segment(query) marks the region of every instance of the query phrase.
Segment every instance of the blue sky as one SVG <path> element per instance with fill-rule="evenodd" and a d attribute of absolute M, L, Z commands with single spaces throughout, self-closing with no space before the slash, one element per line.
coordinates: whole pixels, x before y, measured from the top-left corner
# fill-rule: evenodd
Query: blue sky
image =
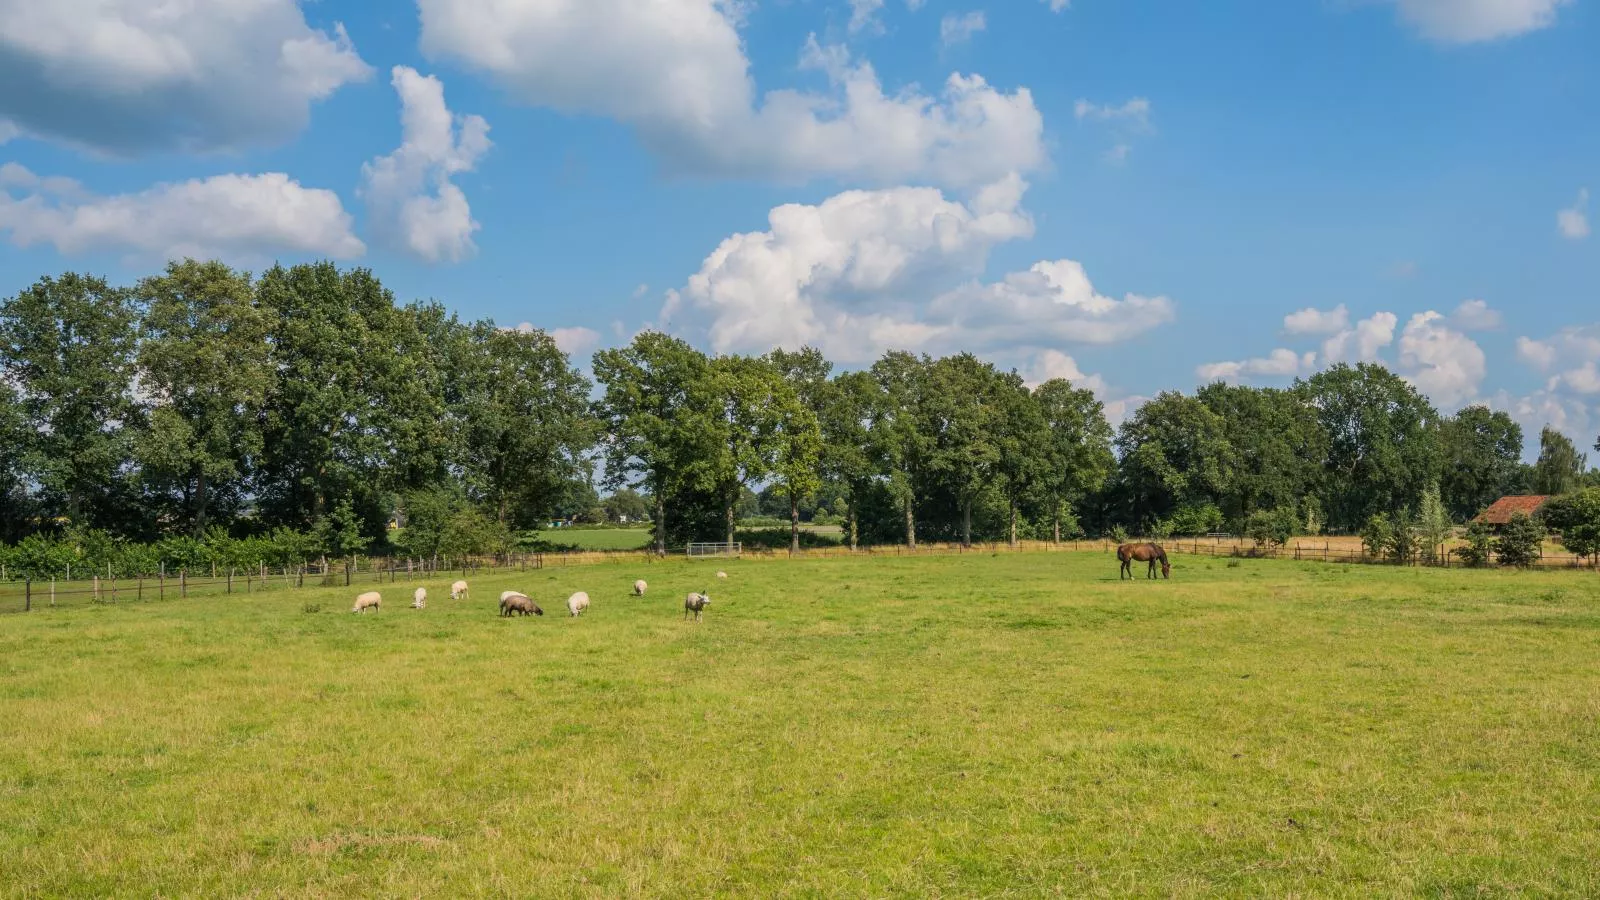
<path fill-rule="evenodd" d="M 0 0 L 0 274 L 6 294 L 51 271 L 88 270 L 131 281 L 176 254 L 214 255 L 246 267 L 327 257 L 374 268 L 402 299 L 434 297 L 468 317 L 553 329 L 579 359 L 646 326 L 665 327 L 714 352 L 752 352 L 809 341 L 851 366 L 893 347 L 939 353 L 968 348 L 1036 380 L 1062 374 L 1096 388 L 1115 418 L 1156 392 L 1217 378 L 1278 385 L 1337 360 L 1377 359 L 1408 376 L 1447 411 L 1475 401 L 1509 410 L 1532 432 L 1551 421 L 1589 446 L 1600 424 L 1600 236 L 1589 234 L 1600 177 L 1600 20 L 1596 0 L 1343 0 L 1202 4 L 1128 0 L 588 0 L 419 0 L 414 4 L 216 0 L 174 17 L 152 0 Z"/>

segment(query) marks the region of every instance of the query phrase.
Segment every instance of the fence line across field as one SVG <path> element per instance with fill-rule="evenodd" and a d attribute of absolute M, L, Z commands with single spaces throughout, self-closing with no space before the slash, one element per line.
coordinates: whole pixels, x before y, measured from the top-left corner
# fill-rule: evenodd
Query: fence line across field
<path fill-rule="evenodd" d="M 1060 541 L 1034 541 L 974 543 L 922 543 L 914 547 L 903 545 L 809 548 L 794 553 L 787 549 L 745 548 L 737 543 L 688 545 L 665 556 L 652 549 L 537 552 L 438 559 L 378 557 L 310 562 L 299 566 L 207 569 L 200 577 L 192 577 L 186 569 L 140 576 L 67 579 L 16 579 L 0 582 L 0 613 L 28 611 L 36 607 L 63 606 L 256 593 L 268 589 L 362 585 L 470 575 L 476 572 L 525 571 L 630 561 L 653 566 L 681 553 L 688 558 L 727 558 L 726 550 L 738 557 L 760 560 L 859 557 L 922 557 L 1004 553 L 1081 552 L 1114 553 L 1116 542 L 1105 540 Z M 1398 565 L 1390 559 L 1369 555 L 1364 549 L 1345 548 L 1303 539 L 1281 547 L 1265 547 L 1237 539 L 1221 537 L 1157 541 L 1171 554 L 1225 558 L 1279 559 L 1350 564 Z M 1534 563 L 1536 568 L 1594 568 L 1597 561 L 1569 554 L 1547 553 Z M 1436 562 L 1410 561 L 1405 565 L 1461 566 L 1451 549 Z M 725 548 L 724 555 L 697 554 L 690 549 L 696 546 Z"/>

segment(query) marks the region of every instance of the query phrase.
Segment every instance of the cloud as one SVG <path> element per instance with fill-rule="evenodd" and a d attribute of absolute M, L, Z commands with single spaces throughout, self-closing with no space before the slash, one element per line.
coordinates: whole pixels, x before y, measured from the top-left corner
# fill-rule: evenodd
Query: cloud
<path fill-rule="evenodd" d="M 1402 374 L 1440 407 L 1456 407 L 1475 397 L 1486 374 L 1486 358 L 1481 348 L 1468 336 L 1450 327 L 1446 318 L 1434 310 L 1413 315 L 1402 333 L 1399 344 L 1399 363 Z"/>
<path fill-rule="evenodd" d="M 1557 214 L 1557 223 L 1560 234 L 1569 240 L 1582 240 L 1590 234 L 1590 228 L 1586 213 L 1589 199 L 1589 191 L 1585 188 L 1580 190 L 1572 207 L 1560 210 Z"/>
<path fill-rule="evenodd" d="M 1560 366 L 1572 366 L 1600 360 L 1600 324 L 1567 327 L 1542 341 L 1520 336 L 1516 343 L 1517 357 L 1524 363 L 1541 372 L 1547 372 Z"/>
<path fill-rule="evenodd" d="M 936 189 L 907 187 L 843 192 L 816 205 L 788 204 L 771 210 L 768 230 L 732 235 L 713 251 L 681 291 L 670 291 L 661 318 L 669 321 L 683 311 L 703 318 L 711 347 L 718 352 L 753 351 L 811 343 L 829 350 L 837 359 L 868 360 L 886 346 L 924 346 L 950 323 L 925 320 L 921 306 L 941 287 L 981 272 L 992 246 L 1033 234 L 1033 221 L 1019 208 L 1026 183 L 1014 175 L 978 192 L 967 204 L 952 200 Z"/>
<path fill-rule="evenodd" d="M 1499 311 L 1490 308 L 1485 300 L 1473 299 L 1462 302 L 1450 316 L 1451 325 L 1464 331 L 1488 331 L 1498 329 L 1502 323 L 1502 317 Z"/>
<path fill-rule="evenodd" d="M 1055 349 L 1047 349 L 1038 353 L 1026 371 L 1025 383 L 1032 389 L 1047 381 L 1061 378 L 1069 381 L 1074 387 L 1088 389 L 1103 399 L 1108 390 L 1108 386 L 1104 378 L 1097 374 L 1084 374 L 1073 357 Z"/>
<path fill-rule="evenodd" d="M 1553 345 L 1523 336 L 1518 338 L 1516 344 L 1516 352 L 1519 359 L 1526 364 L 1536 369 L 1543 371 L 1547 370 L 1554 366 L 1558 357 L 1558 351 Z"/>
<path fill-rule="evenodd" d="M 855 33 L 867 30 L 876 30 L 882 28 L 876 18 L 876 14 L 884 4 L 884 0 L 849 0 L 852 11 L 848 26 L 848 32 Z"/>
<path fill-rule="evenodd" d="M 168 151 L 209 152 L 280 143 L 297 135 L 307 125 L 310 105 L 348 83 L 370 78 L 370 68 L 360 58 L 340 25 L 331 33 L 309 27 L 296 0 L 209 0 L 205 2 L 159 3 L 148 0 L 0 0 L 0 119 L 0 133 L 22 133 L 120 157 Z"/>
<path fill-rule="evenodd" d="M 959 15 L 953 13 L 944 15 L 940 23 L 940 34 L 941 44 L 946 48 L 970 41 L 974 35 L 986 29 L 986 17 L 983 11 L 974 11 Z"/>
<path fill-rule="evenodd" d="M 1148 127 L 1151 110 L 1151 105 L 1148 99 L 1141 97 L 1134 97 L 1120 106 L 1098 105 L 1084 99 L 1079 99 L 1074 106 L 1074 113 L 1077 120 L 1104 121 L 1124 121 L 1143 127 Z"/>
<path fill-rule="evenodd" d="M 1051 11 L 1058 13 L 1070 7 L 1070 0 L 1042 0 L 1047 3 Z"/>
<path fill-rule="evenodd" d="M 577 356 L 585 354 L 599 345 L 601 338 L 599 333 L 591 329 L 583 327 L 556 328 L 549 333 L 559 349 L 570 356 Z"/>
<path fill-rule="evenodd" d="M 402 143 L 397 150 L 363 165 L 360 195 L 367 205 L 370 227 L 386 243 L 426 262 L 459 261 L 476 251 L 471 235 L 479 229 L 463 192 L 451 180 L 453 175 L 472 170 L 490 146 L 487 121 L 478 116 L 454 116 L 446 106 L 442 84 L 436 77 L 422 75 L 407 66 L 394 66 L 391 81 L 401 101 Z"/>
<path fill-rule="evenodd" d="M 1356 323 L 1353 328 L 1346 328 L 1324 341 L 1319 359 L 1321 365 L 1329 365 L 1341 362 L 1368 362 L 1377 361 L 1379 351 L 1393 343 L 1398 317 L 1391 312 L 1380 312 Z"/>
<path fill-rule="evenodd" d="M 1123 342 L 1175 319 L 1175 305 L 1165 296 L 1150 297 L 1131 293 L 1118 300 L 1096 291 L 1081 263 L 1065 259 L 1037 262 L 1028 271 L 1008 274 L 1001 282 L 960 288 L 936 299 L 929 309 L 931 319 L 949 323 L 944 336 L 947 345 L 991 349 L 1038 347 L 1062 343 L 1109 344 Z"/>
<path fill-rule="evenodd" d="M 229 174 L 155 186 L 141 192 L 97 197 L 69 179 L 39 177 L 15 164 L 0 165 L 0 229 L 18 247 L 49 244 L 63 255 L 110 251 L 136 258 L 216 257 L 240 261 L 264 260 L 280 253 L 320 255 L 343 259 L 359 257 L 366 249 L 351 231 L 351 219 L 332 191 L 305 188 L 282 172 L 253 175 Z"/>
<path fill-rule="evenodd" d="M 635 300 L 643 298 L 649 291 L 649 285 L 645 283 L 639 283 L 631 293 L 631 298 Z"/>
<path fill-rule="evenodd" d="M 1287 315 L 1284 319 L 1284 331 L 1290 335 L 1313 334 L 1335 334 L 1349 327 L 1349 311 L 1343 303 L 1330 310 L 1322 311 L 1312 307 L 1308 307 Z"/>
<path fill-rule="evenodd" d="M 1431 40 L 1448 44 L 1464 44 L 1488 41 L 1515 36 L 1547 27 L 1554 22 L 1558 9 L 1571 0 L 1392 0 L 1402 18 Z"/>
<path fill-rule="evenodd" d="M 1038 168 L 1046 162 L 1042 118 L 1026 88 L 1002 94 L 977 75 L 952 74 L 935 96 L 912 86 L 887 94 L 870 63 L 852 60 L 848 49 L 807 40 L 801 68 L 825 74 L 826 90 L 772 90 L 758 97 L 738 30 L 738 15 L 726 0 L 588 0 L 582 3 L 551 3 L 540 0 L 419 0 L 422 24 L 421 47 L 430 58 L 455 60 L 488 74 L 523 102 L 568 112 L 606 116 L 629 124 L 672 172 L 801 180 L 825 176 L 888 184 L 916 181 L 952 187 L 972 187 Z"/>
<path fill-rule="evenodd" d="M 1123 165 L 1131 154 L 1133 136 L 1149 134 L 1154 131 L 1150 120 L 1151 104 L 1147 98 L 1135 97 L 1118 106 L 1108 105 L 1098 105 L 1085 99 L 1077 100 L 1074 107 L 1074 115 L 1077 121 L 1103 123 L 1108 127 L 1115 140 L 1113 146 L 1103 154 L 1103 159 L 1111 165 Z"/>
<path fill-rule="evenodd" d="M 1523 427 L 1525 438 L 1525 458 L 1530 460 L 1536 451 L 1539 431 L 1547 425 L 1571 437 L 1580 449 L 1587 446 L 1594 431 L 1591 425 L 1593 419 L 1589 405 L 1585 400 L 1545 390 L 1538 390 L 1519 398 L 1501 389 L 1487 401 L 1491 408 L 1505 411 Z"/>
<path fill-rule="evenodd" d="M 1203 382 L 1221 381 L 1236 382 L 1251 376 L 1288 378 L 1315 370 L 1316 356 L 1314 352 L 1298 353 L 1289 349 L 1279 348 L 1274 350 L 1267 356 L 1238 361 L 1230 361 L 1206 364 L 1197 367 L 1196 374 Z"/>

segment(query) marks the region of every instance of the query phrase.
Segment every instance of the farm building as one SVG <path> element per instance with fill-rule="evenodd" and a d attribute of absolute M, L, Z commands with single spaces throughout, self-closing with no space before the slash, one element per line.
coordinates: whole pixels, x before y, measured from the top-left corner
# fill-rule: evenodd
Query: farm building
<path fill-rule="evenodd" d="M 1494 528 L 1499 528 L 1509 523 L 1515 514 L 1521 514 L 1531 517 L 1551 498 L 1547 495 L 1520 495 L 1503 497 L 1484 510 L 1474 521 L 1487 524 Z"/>

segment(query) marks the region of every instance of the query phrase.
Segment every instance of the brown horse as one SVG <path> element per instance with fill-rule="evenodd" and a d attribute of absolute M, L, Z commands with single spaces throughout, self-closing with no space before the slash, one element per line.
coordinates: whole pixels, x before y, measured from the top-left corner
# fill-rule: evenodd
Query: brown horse
<path fill-rule="evenodd" d="M 1117 556 L 1121 565 L 1119 579 L 1133 579 L 1131 565 L 1134 560 L 1148 563 L 1148 578 L 1155 579 L 1156 565 L 1159 560 L 1163 578 L 1170 578 L 1170 565 L 1165 551 L 1158 545 L 1151 543 L 1128 543 L 1117 547 Z"/>

